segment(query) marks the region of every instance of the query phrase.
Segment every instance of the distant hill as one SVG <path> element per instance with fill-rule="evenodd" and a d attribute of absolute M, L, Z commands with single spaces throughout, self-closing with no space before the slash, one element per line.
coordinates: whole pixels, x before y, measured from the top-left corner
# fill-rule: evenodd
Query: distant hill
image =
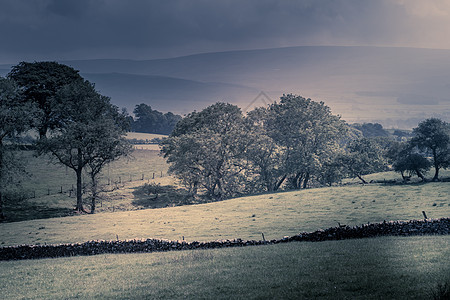
<path fill-rule="evenodd" d="M 195 81 L 170 77 L 151 75 L 142 75 L 118 73 L 81 73 L 83 77 L 96 84 L 96 88 L 103 94 L 112 97 L 114 103 L 120 107 L 126 107 L 130 113 L 136 104 L 143 103 L 150 105 L 155 109 L 165 111 L 170 111 L 178 113 L 188 113 L 196 109 L 200 109 L 218 101 L 236 102 L 244 95 L 251 97 L 259 91 L 248 87 L 233 84 Z"/>
<path fill-rule="evenodd" d="M 426 117 L 437 116 L 449 121 L 450 111 L 450 50 L 378 47 L 350 47 L 319 46 L 315 47 L 296 47 L 256 50 L 234 51 L 200 54 L 168 59 L 144 60 L 83 60 L 62 62 L 80 70 L 81 74 L 97 84 L 97 88 L 103 93 L 112 97 L 112 101 L 120 106 L 132 107 L 136 104 L 144 102 L 159 110 L 170 110 L 176 113 L 184 113 L 223 100 L 246 107 L 262 90 L 274 100 L 284 93 L 295 93 L 319 101 L 323 101 L 332 108 L 333 112 L 342 115 L 344 119 L 350 122 L 379 122 L 386 128 L 393 127 L 410 128 Z M 0 69 L 8 70 L 11 66 L 0 64 Z"/>

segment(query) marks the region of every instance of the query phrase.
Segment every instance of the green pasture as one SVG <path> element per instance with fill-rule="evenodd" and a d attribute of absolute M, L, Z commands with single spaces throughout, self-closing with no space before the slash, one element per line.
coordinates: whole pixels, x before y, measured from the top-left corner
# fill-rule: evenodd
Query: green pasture
<path fill-rule="evenodd" d="M 71 169 L 56 163 L 48 157 L 35 157 L 33 152 L 29 151 L 25 151 L 22 155 L 27 162 L 27 170 L 29 177 L 24 178 L 22 182 L 23 188 L 30 193 L 35 192 L 37 197 L 48 195 L 48 188 L 51 194 L 58 193 L 63 186 L 63 191 L 68 191 L 76 181 L 75 172 Z M 142 174 L 146 180 L 151 178 L 153 174 L 158 175 L 162 172 L 166 175 L 168 166 L 164 159 L 159 155 L 159 151 L 135 150 L 130 157 L 121 158 L 105 167 L 102 173 L 100 181 L 103 184 L 112 183 L 118 182 L 135 181 L 142 179 Z M 84 180 L 88 181 L 86 175 Z"/>
<path fill-rule="evenodd" d="M 10 220 L 14 221 L 31 219 L 63 216 L 69 214 L 74 206 L 76 201 L 72 187 L 76 187 L 76 182 L 75 171 L 55 163 L 48 157 L 36 157 L 32 151 L 23 151 L 20 155 L 22 160 L 26 162 L 27 171 L 28 175 L 21 180 L 22 184 L 22 190 L 20 194 L 27 200 L 19 201 L 10 201 L 5 204 L 5 213 Z M 167 177 L 167 172 L 168 166 L 164 159 L 159 155 L 159 151 L 135 150 L 130 157 L 120 159 L 105 167 L 100 179 L 100 183 L 108 190 L 125 185 L 141 185 L 149 181 L 163 177 Z M 120 197 L 112 199 L 106 197 L 105 202 L 109 199 L 108 208 L 121 206 L 124 199 Z M 130 209 L 132 199 L 125 199 Z M 88 183 L 88 177 L 84 176 L 84 181 Z"/>
<path fill-rule="evenodd" d="M 425 237 L 393 237 L 312 243 L 306 242 L 253 247 L 140 254 L 125 254 L 34 260 L 0 262 L 0 293 L 3 299 L 432 299 L 432 294 L 438 285 L 450 280 L 450 236 L 429 236 Z"/>
<path fill-rule="evenodd" d="M 423 236 L 419 237 L 388 237 L 314 243 L 304 242 L 253 247 L 138 254 L 126 254 L 0 262 L 0 295 L 6 299 L 259 299 L 432 299 L 432 292 L 437 290 L 437 285 L 450 281 L 450 236 Z M 207 241 L 219 239 L 260 239 L 263 232 L 267 240 L 343 224 L 351 226 L 387 220 L 421 219 L 424 210 L 430 218 L 450 217 L 450 182 L 436 182 L 401 184 L 389 184 L 389 180 L 399 178 L 398 174 L 388 172 L 369 175 L 369 180 L 387 183 L 357 184 L 350 179 L 345 182 L 354 184 L 257 195 L 210 203 L 152 209 L 126 210 L 133 207 L 132 189 L 144 183 L 138 180 L 112 193 L 114 199 L 103 206 L 115 204 L 119 211 L 104 210 L 96 214 L 0 223 L 0 245 L 73 243 L 91 240 L 115 240 L 155 238 L 194 241 Z M 154 151 L 135 151 L 135 161 L 118 161 L 113 174 L 124 174 L 131 169 L 141 172 L 160 163 L 167 168 L 163 159 Z M 43 206 L 52 207 L 72 206 L 74 199 L 65 195 L 52 195 L 31 200 Z M 50 180 L 61 180 L 66 169 L 60 168 L 57 176 L 54 165 L 47 165 Z M 163 184 L 173 183 L 173 178 L 166 176 L 157 180 Z M 441 173 L 448 177 L 449 171 Z"/>
<path fill-rule="evenodd" d="M 422 210 L 431 218 L 450 217 L 450 182 L 430 182 L 423 184 L 393 185 L 378 184 L 338 186 L 251 196 L 204 204 L 129 211 L 104 212 L 93 215 L 82 215 L 59 218 L 44 219 L 0 224 L 0 245 L 32 244 L 39 243 L 44 244 L 82 242 L 90 240 L 97 240 L 159 238 L 175 240 L 204 241 L 239 238 L 246 239 L 261 239 L 261 234 L 270 239 L 337 226 L 338 223 L 352 226 L 368 223 L 396 220 L 423 219 Z"/>

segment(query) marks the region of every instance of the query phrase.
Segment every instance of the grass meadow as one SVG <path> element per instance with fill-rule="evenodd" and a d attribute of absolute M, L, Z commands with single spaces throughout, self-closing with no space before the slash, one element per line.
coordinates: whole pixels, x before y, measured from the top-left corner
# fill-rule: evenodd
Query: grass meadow
<path fill-rule="evenodd" d="M 33 151 L 25 151 L 20 155 L 26 163 L 28 175 L 22 181 L 23 196 L 28 199 L 18 202 L 10 201 L 5 204 L 5 213 L 10 221 L 18 221 L 37 218 L 43 218 L 64 216 L 70 214 L 76 202 L 75 194 L 72 190 L 72 186 L 76 186 L 76 178 L 73 170 L 55 163 L 48 157 L 35 157 Z M 101 175 L 100 182 L 108 190 L 118 187 L 136 187 L 154 179 L 163 184 L 168 182 L 160 179 L 167 176 L 168 166 L 163 158 L 159 155 L 159 151 L 135 150 L 130 157 L 120 159 L 105 167 Z M 130 193 L 126 194 L 127 199 L 117 191 L 104 195 L 105 207 L 99 205 L 99 211 L 125 208 L 134 209 L 129 198 Z M 84 182 L 88 182 L 86 175 Z M 158 146 L 156 145 L 142 145 L 146 146 Z"/>
<path fill-rule="evenodd" d="M 80 215 L 61 218 L 41 219 L 0 224 L 0 245 L 7 245 L 44 243 L 48 244 L 82 242 L 89 240 L 104 240 L 123 239 L 159 238 L 175 240 L 204 241 L 239 238 L 260 240 L 262 232 L 268 240 L 285 236 L 337 226 L 338 223 L 352 226 L 388 220 L 399 220 L 422 219 L 422 210 L 431 218 L 450 217 L 450 182 L 431 182 L 423 184 L 393 185 L 375 184 L 338 186 L 251 196 L 204 204 L 129 211 L 104 212 L 93 215 Z"/>
<path fill-rule="evenodd" d="M 450 236 L 428 236 L 424 237 L 393 237 L 312 243 L 306 242 L 253 247 L 140 254 L 125 254 L 19 261 L 0 262 L 0 293 L 3 299 L 430 299 L 437 285 L 450 279 Z"/>
<path fill-rule="evenodd" d="M 389 237 L 312 243 L 308 242 L 251 247 L 157 253 L 104 255 L 65 258 L 0 262 L 0 294 L 3 299 L 262 299 L 430 299 L 438 284 L 450 282 L 450 236 L 425 236 L 421 237 Z M 260 240 L 263 232 L 266 239 L 277 239 L 286 236 L 344 224 L 349 226 L 390 220 L 423 219 L 422 210 L 431 218 L 450 217 L 450 182 L 396 184 L 388 182 L 401 176 L 392 172 L 368 175 L 366 180 L 386 183 L 357 184 L 355 179 L 345 180 L 344 185 L 249 196 L 211 203 L 150 209 L 142 209 L 134 204 L 133 190 L 147 180 L 138 178 L 129 182 L 129 174 L 156 174 L 155 181 L 164 184 L 175 184 L 174 178 L 166 176 L 167 166 L 157 151 L 136 150 L 132 160 L 120 160 L 104 172 L 104 179 L 121 177 L 123 187 L 107 194 L 97 214 L 49 218 L 61 214 L 74 205 L 75 199 L 66 193 L 45 195 L 16 204 L 14 209 L 5 211 L 25 221 L 0 223 L 0 245 L 73 243 L 91 240 L 100 240 L 160 238 L 173 240 L 204 241 L 239 238 Z M 29 169 L 35 181 L 24 182 L 25 188 L 46 193 L 46 187 L 42 182 L 52 183 L 52 189 L 74 180 L 70 171 L 33 157 L 29 152 Z M 442 171 L 442 177 L 450 177 L 450 171 Z M 159 176 L 162 169 L 164 177 Z"/>

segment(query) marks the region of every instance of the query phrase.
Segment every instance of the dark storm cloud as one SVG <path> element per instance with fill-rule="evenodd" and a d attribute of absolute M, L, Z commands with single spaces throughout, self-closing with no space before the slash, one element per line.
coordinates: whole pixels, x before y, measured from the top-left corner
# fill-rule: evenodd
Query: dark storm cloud
<path fill-rule="evenodd" d="M 111 0 L 1 0 L 0 19 L 0 33 L 2 44 L 0 51 L 0 61 L 27 59 L 56 59 L 108 57 L 145 58 L 168 56 L 199 52 L 301 45 L 333 44 L 350 45 L 362 44 L 377 45 L 393 44 L 401 36 L 409 37 L 404 31 L 411 25 L 406 17 L 410 16 L 402 0 L 365 1 L 361 0 L 312 0 L 294 1 L 272 0 L 229 0 L 217 1 L 195 0 L 175 0 L 155 1 L 133 0 L 125 1 Z"/>

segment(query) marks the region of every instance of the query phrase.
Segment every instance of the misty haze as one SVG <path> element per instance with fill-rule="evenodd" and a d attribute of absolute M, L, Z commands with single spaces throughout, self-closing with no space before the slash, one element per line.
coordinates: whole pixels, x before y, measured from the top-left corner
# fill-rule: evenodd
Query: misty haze
<path fill-rule="evenodd" d="M 156 1 L 152 0 L 0 0 L 0 296 L 6 299 L 450 299 L 450 39 L 450 3 L 446 0 L 296 0 L 227 0 L 219 1 L 185 0 Z"/>

